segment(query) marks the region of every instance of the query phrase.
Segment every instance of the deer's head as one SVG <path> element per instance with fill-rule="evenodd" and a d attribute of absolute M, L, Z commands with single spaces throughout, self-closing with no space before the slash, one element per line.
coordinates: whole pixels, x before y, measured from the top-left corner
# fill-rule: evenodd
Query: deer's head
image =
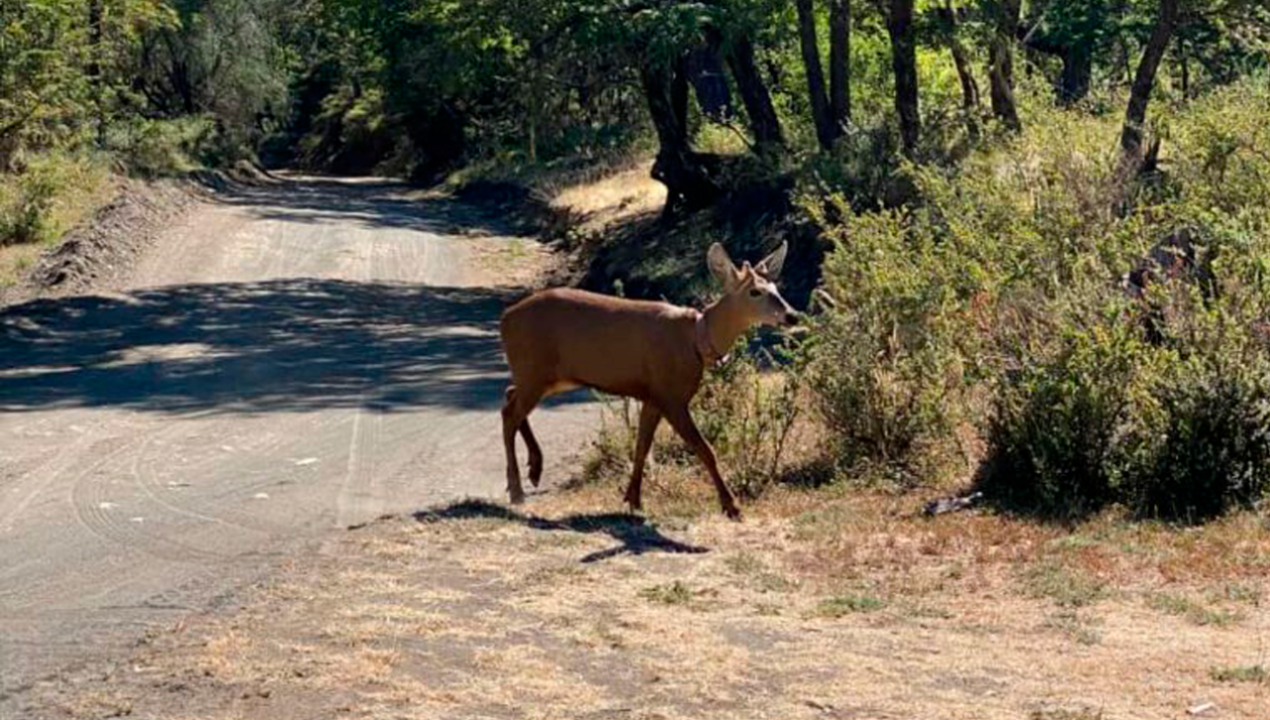
<path fill-rule="evenodd" d="M 710 271 L 723 286 L 725 295 L 719 302 L 737 322 L 747 327 L 757 324 L 785 327 L 791 327 L 797 323 L 799 316 L 781 296 L 776 281 L 782 269 L 787 250 L 787 243 L 783 242 L 777 249 L 755 266 L 745 261 L 740 268 L 735 265 L 721 244 L 714 242 L 707 254 L 707 261 Z"/>

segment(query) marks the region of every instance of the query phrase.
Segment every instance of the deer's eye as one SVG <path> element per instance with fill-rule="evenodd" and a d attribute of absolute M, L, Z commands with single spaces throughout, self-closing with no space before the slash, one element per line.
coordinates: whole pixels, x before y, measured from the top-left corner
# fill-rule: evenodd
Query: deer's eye
<path fill-rule="evenodd" d="M 760 297 L 763 293 L 760 289 L 751 289 L 749 292 L 750 297 L 756 298 Z"/>

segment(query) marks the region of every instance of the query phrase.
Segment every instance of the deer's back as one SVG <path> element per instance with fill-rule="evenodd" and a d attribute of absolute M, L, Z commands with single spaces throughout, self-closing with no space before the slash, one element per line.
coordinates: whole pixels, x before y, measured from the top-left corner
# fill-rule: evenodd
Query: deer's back
<path fill-rule="evenodd" d="M 695 392 L 701 371 L 694 344 L 694 313 L 667 303 L 629 300 L 572 289 L 555 289 L 536 293 L 505 311 L 501 324 L 502 339 L 515 382 L 574 383 L 643 399 L 659 392 L 678 394 Z"/>

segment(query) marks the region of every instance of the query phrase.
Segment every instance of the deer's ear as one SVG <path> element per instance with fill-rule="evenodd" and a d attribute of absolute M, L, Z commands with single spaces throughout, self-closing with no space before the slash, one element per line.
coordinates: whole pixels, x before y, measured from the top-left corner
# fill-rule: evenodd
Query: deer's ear
<path fill-rule="evenodd" d="M 756 266 L 755 270 L 766 279 L 770 281 L 774 281 L 780 276 L 786 256 L 788 248 L 788 242 L 784 241 L 778 248 L 765 258 Z"/>
<path fill-rule="evenodd" d="M 712 275 L 726 288 L 731 288 L 738 280 L 738 270 L 722 245 L 717 242 L 710 246 L 707 255 L 707 264 Z"/>

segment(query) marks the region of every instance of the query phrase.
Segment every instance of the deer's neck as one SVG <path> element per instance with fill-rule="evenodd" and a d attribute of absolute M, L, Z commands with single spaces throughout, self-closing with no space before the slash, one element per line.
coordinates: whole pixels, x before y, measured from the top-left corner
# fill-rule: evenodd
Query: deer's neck
<path fill-rule="evenodd" d="M 702 313 L 707 333 L 713 350 L 721 356 L 726 354 L 739 337 L 749 329 L 749 320 L 727 301 L 730 299 L 726 297 L 709 305 Z"/>

